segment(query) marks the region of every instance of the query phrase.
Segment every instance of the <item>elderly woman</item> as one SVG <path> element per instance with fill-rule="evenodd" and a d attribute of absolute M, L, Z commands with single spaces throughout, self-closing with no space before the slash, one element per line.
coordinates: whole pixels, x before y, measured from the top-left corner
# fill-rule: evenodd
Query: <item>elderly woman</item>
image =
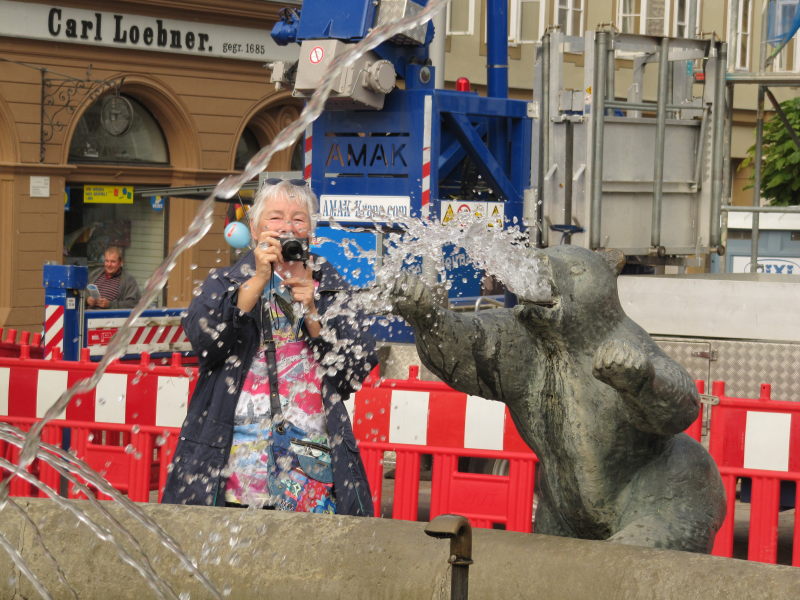
<path fill-rule="evenodd" d="M 366 477 L 343 401 L 356 390 L 376 362 L 374 343 L 366 331 L 363 315 L 344 308 L 338 299 L 349 286 L 330 263 L 306 251 L 317 209 L 316 197 L 303 180 L 268 180 L 258 193 L 250 213 L 251 231 L 256 247 L 231 268 L 210 275 L 191 304 L 182 324 L 200 360 L 199 377 L 181 433 L 162 501 L 169 503 L 264 507 L 284 510 L 372 516 L 372 501 Z"/>

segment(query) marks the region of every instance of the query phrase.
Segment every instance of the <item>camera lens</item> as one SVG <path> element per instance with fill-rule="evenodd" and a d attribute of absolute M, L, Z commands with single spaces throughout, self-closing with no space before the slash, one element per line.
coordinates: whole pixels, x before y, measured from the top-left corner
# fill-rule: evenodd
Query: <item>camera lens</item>
<path fill-rule="evenodd" d="M 296 238 L 286 238 L 281 240 L 282 255 L 285 261 L 301 261 L 309 259 L 305 246 L 301 240 Z"/>

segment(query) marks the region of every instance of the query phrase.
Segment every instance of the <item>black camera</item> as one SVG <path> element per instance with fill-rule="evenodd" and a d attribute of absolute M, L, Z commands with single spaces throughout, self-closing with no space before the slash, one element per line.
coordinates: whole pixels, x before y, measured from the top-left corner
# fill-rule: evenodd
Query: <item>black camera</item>
<path fill-rule="evenodd" d="M 285 261 L 301 261 L 306 262 L 309 258 L 309 245 L 307 239 L 294 237 L 285 237 L 280 239 L 282 256 Z"/>

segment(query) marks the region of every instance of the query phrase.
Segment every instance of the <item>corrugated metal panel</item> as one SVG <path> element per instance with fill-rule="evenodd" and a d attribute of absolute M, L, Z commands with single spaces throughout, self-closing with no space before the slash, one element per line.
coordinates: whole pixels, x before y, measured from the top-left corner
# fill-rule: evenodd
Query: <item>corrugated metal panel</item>
<path fill-rule="evenodd" d="M 772 398 L 778 400 L 800 401 L 800 344 L 721 340 L 713 342 L 713 347 L 717 349 L 718 360 L 711 363 L 711 375 L 714 380 L 726 381 L 726 395 L 739 397 L 758 397 L 760 384 L 767 383 L 772 385 Z"/>
<path fill-rule="evenodd" d="M 800 344 L 794 344 L 740 340 L 695 340 L 688 338 L 661 338 L 654 335 L 654 339 L 665 352 L 684 367 L 694 379 L 703 379 L 706 383 L 706 392 L 710 391 L 711 381 L 725 381 L 727 395 L 736 397 L 753 398 L 758 397 L 761 383 L 772 385 L 772 398 L 777 400 L 800 401 Z M 701 353 L 707 353 L 704 358 Z"/>

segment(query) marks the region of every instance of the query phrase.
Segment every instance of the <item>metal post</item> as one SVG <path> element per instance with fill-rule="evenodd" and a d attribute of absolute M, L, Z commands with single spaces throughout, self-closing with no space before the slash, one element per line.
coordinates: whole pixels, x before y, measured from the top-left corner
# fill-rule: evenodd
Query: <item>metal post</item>
<path fill-rule="evenodd" d="M 752 206 L 756 207 L 760 206 L 760 197 L 762 161 L 763 127 L 765 92 L 765 86 L 759 84 L 758 91 L 756 126 L 755 154 L 754 163 L 753 192 Z M 757 272 L 757 266 L 759 239 L 759 213 L 754 212 L 752 216 L 751 251 L 750 272 Z"/>
<path fill-rule="evenodd" d="M 663 36 L 660 46 L 658 80 L 658 91 L 657 114 L 655 147 L 654 166 L 654 178 L 653 201 L 651 219 L 651 248 L 656 251 L 659 256 L 663 255 L 663 250 L 661 246 L 661 217 L 663 198 L 663 179 L 666 121 L 668 88 L 669 50 L 669 38 Z"/>
<path fill-rule="evenodd" d="M 722 203 L 723 171 L 723 151 L 725 112 L 725 66 L 727 62 L 727 43 L 719 42 L 717 46 L 717 56 L 714 83 L 713 132 L 711 154 L 712 162 L 710 238 L 709 243 L 711 249 L 720 252 L 721 246 L 720 221 L 720 207 Z"/>
<path fill-rule="evenodd" d="M 756 207 L 760 206 L 761 170 L 762 172 L 764 111 L 766 85 L 761 83 L 758 87 L 757 105 L 754 171 L 753 198 L 752 205 Z M 768 32 L 768 3 L 764 1 L 761 16 L 761 38 L 759 48 L 759 75 L 763 75 L 766 70 L 767 53 L 766 47 Z M 751 251 L 750 272 L 757 273 L 760 230 L 759 232 L 760 221 L 758 212 L 754 212 L 752 218 Z"/>
<path fill-rule="evenodd" d="M 732 136 L 731 133 L 731 126 L 733 118 L 734 94 L 735 85 L 731 84 L 726 84 L 726 119 L 728 136 L 724 144 L 723 171 L 723 191 L 722 196 L 723 200 L 722 205 L 730 205 L 732 196 L 731 153 Z M 720 226 L 721 230 L 720 241 L 720 248 L 724 249 L 727 248 L 728 231 L 728 213 L 724 210 L 720 216 Z M 718 263 L 720 273 L 727 273 L 727 260 L 721 257 Z"/>
<path fill-rule="evenodd" d="M 616 68 L 616 59 L 614 51 L 608 51 L 608 60 L 606 76 L 606 92 L 605 97 L 609 100 L 616 100 L 616 86 L 615 82 Z M 612 110 L 610 114 L 614 114 Z"/>
<path fill-rule="evenodd" d="M 540 111 L 537 193 L 537 200 L 535 211 L 536 230 L 535 235 L 535 247 L 540 248 L 544 247 L 544 189 L 545 171 L 549 162 L 550 104 L 550 87 L 551 47 L 550 43 L 551 37 L 550 31 L 546 31 L 542 38 L 541 55 L 541 75 L 540 88 L 541 92 Z"/>
<path fill-rule="evenodd" d="M 508 28 L 507 15 L 508 9 L 506 0 L 489 0 L 487 6 L 487 96 L 495 98 L 508 98 Z M 506 122 L 496 118 L 490 118 L 488 125 L 488 145 L 491 153 L 502 167 L 506 168 L 508 161 L 508 149 L 506 143 L 507 138 L 505 126 Z"/>
<path fill-rule="evenodd" d="M 607 73 L 608 63 L 607 57 L 610 43 L 610 32 L 606 30 L 597 30 L 595 34 L 594 72 L 592 90 L 593 105 L 592 110 L 592 143 L 590 161 L 591 166 L 590 249 L 597 249 L 601 247 L 601 210 L 603 171 L 604 125 Z"/>
<path fill-rule="evenodd" d="M 496 97 L 505 98 L 508 94 L 508 23 L 507 19 L 508 5 L 507 0 L 488 0 L 487 9 L 487 18 L 489 22 L 487 29 L 487 91 L 489 97 Z"/>
<path fill-rule="evenodd" d="M 573 172 L 574 134 L 572 121 L 568 118 L 564 123 L 565 127 L 565 139 L 564 180 L 564 212 L 563 223 L 570 226 L 572 222 L 573 186 Z M 571 234 L 566 232 L 564 236 L 566 243 L 571 243 Z"/>

